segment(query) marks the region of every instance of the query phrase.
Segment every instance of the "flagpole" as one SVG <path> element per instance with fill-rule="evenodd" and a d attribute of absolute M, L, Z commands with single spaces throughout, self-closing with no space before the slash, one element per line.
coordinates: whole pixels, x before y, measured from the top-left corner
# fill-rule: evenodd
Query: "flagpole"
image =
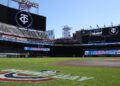
<path fill-rule="evenodd" d="M 37 14 L 39 14 L 39 7 L 37 7 Z"/>
<path fill-rule="evenodd" d="M 11 1 L 8 0 L 7 6 L 9 7 L 9 2 Z"/>
<path fill-rule="evenodd" d="M 92 31 L 92 26 L 90 26 L 89 35 L 89 41 L 88 41 L 90 44 L 91 40 L 92 33 L 91 29 Z"/>

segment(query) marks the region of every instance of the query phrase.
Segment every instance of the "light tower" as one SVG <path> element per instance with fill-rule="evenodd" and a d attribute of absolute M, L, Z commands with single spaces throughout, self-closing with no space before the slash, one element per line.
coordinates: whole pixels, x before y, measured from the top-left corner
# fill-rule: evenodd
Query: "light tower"
<path fill-rule="evenodd" d="M 25 11 L 30 12 L 30 10 L 32 7 L 37 9 L 37 14 L 39 14 L 39 4 L 31 1 L 29 0 L 8 0 L 8 8 L 9 6 L 10 1 L 12 1 L 18 3 L 18 9 L 22 11 Z"/>
<path fill-rule="evenodd" d="M 70 34 L 71 27 L 67 26 L 64 26 L 63 29 L 63 38 L 71 38 L 71 32 Z"/>

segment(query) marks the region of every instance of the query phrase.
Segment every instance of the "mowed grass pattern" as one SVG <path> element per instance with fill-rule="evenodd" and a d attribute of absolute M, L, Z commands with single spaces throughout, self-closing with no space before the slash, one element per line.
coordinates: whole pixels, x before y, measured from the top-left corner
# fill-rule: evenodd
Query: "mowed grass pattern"
<path fill-rule="evenodd" d="M 120 86 L 120 68 L 116 68 L 108 67 L 110 68 L 104 67 L 80 67 L 62 66 L 50 65 L 57 62 L 59 62 L 73 60 L 96 60 L 94 59 L 101 60 L 106 58 L 62 58 L 58 57 L 54 58 L 49 57 L 51 58 L 0 58 L 0 70 L 8 69 L 12 69 L 29 70 L 33 71 L 48 70 L 56 70 L 61 72 L 65 74 L 70 74 L 74 76 L 79 75 L 77 76 L 81 76 L 96 77 L 92 80 L 81 81 L 73 80 L 75 81 L 68 80 L 58 79 L 45 82 L 30 83 L 14 82 L 0 82 L 0 86 Z M 116 59 L 118 58 L 113 58 Z"/>

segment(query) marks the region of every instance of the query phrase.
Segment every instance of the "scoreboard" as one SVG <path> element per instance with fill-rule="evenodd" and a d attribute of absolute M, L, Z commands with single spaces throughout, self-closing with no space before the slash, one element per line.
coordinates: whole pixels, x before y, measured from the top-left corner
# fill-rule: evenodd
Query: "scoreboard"
<path fill-rule="evenodd" d="M 105 36 L 120 36 L 120 26 L 115 26 L 113 27 L 107 27 L 102 29 L 102 35 Z"/>
<path fill-rule="evenodd" d="M 21 27 L 33 29 L 42 31 L 46 31 L 46 17 L 44 16 L 39 15 L 23 11 L 18 10 L 13 8 L 8 7 L 0 4 L 0 22 L 16 26 Z"/>

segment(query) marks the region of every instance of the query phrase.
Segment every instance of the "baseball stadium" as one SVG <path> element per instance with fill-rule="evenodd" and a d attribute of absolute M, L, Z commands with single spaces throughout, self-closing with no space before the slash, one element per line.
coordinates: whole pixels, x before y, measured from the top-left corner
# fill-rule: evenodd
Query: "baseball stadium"
<path fill-rule="evenodd" d="M 33 8 L 39 10 L 39 4 L 35 2 L 32 2 L 28 0 L 10 0 L 19 4 L 18 8 L 13 8 L 8 5 L 0 4 L 0 86 L 119 86 L 120 84 L 119 79 L 120 81 L 120 57 L 119 59 L 120 53 L 120 25 L 116 25 L 100 27 L 98 26 L 94 29 L 81 29 L 75 32 L 71 38 L 66 38 L 50 39 L 46 29 L 47 17 L 39 14 L 30 12 L 30 9 Z"/>

